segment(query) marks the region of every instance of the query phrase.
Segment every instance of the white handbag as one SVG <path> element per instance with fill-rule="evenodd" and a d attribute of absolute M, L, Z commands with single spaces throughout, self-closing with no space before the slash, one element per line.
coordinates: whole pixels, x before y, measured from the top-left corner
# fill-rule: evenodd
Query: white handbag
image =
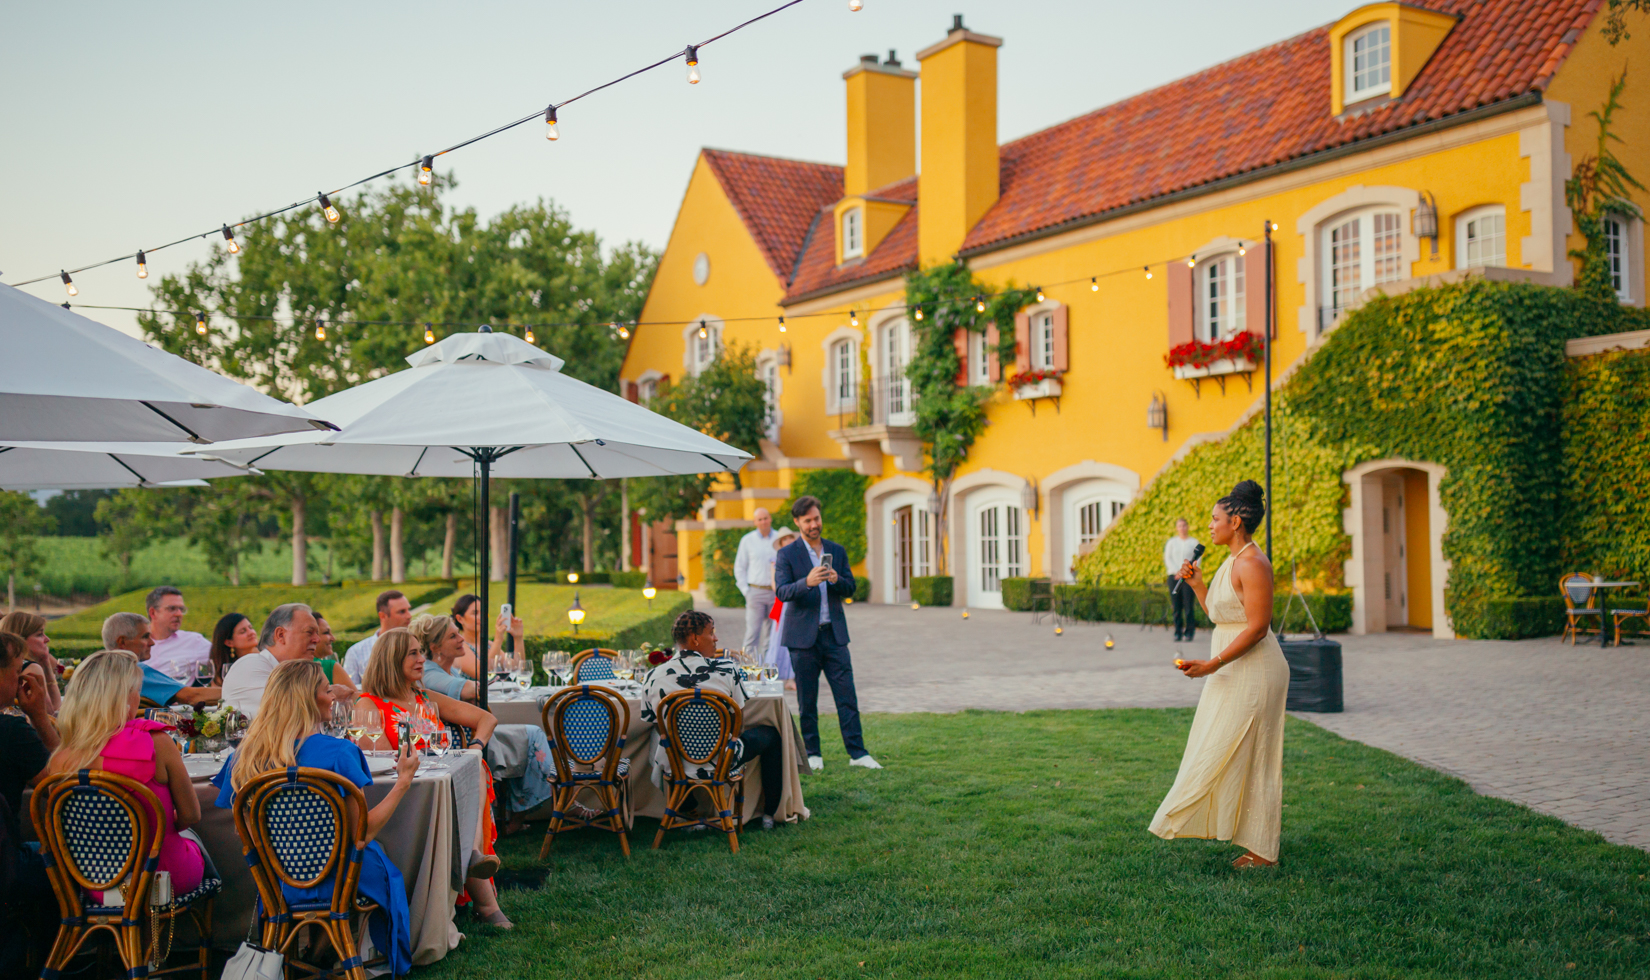
<path fill-rule="evenodd" d="M 284 957 L 280 953 L 258 945 L 251 941 L 257 930 L 258 916 L 254 913 L 247 937 L 236 952 L 226 963 L 221 975 L 221 980 L 284 980 Z"/>

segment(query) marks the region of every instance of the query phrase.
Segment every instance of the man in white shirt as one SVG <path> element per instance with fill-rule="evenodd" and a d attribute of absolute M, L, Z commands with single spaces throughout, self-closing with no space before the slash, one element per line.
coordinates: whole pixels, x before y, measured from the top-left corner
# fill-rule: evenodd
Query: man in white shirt
<path fill-rule="evenodd" d="M 407 627 L 411 620 L 411 610 L 409 601 L 401 591 L 391 589 L 380 593 L 376 600 L 376 608 L 380 626 L 376 633 L 353 644 L 344 655 L 343 666 L 355 685 L 359 688 L 374 645 L 378 637 L 389 629 Z"/>
<path fill-rule="evenodd" d="M 270 674 L 280 664 L 291 660 L 312 659 L 318 638 L 318 624 L 311 608 L 303 603 L 290 603 L 276 607 L 267 618 L 260 636 L 260 651 L 237 659 L 231 667 L 223 686 L 223 700 L 248 718 L 256 716 Z M 333 684 L 334 696 L 342 696 L 351 692 L 343 685 Z"/>
<path fill-rule="evenodd" d="M 1190 641 L 1194 638 L 1196 623 L 1196 598 L 1190 586 L 1182 586 L 1178 573 L 1183 563 L 1192 559 L 1194 551 L 1200 543 L 1189 534 L 1189 522 L 1184 518 L 1178 518 L 1175 523 L 1175 534 L 1166 542 L 1163 555 L 1170 591 L 1175 629 L 1175 640 L 1180 641 Z M 1195 563 L 1200 565 L 1201 558 Z"/>
<path fill-rule="evenodd" d="M 745 599 L 746 611 L 746 624 L 743 648 L 748 651 L 761 651 L 760 644 L 774 604 L 773 567 L 775 534 L 770 513 L 766 508 L 757 508 L 754 514 L 755 528 L 740 539 L 734 566 L 734 575 L 737 586 Z"/>
<path fill-rule="evenodd" d="M 197 678 L 197 665 L 209 661 L 210 641 L 200 633 L 181 630 L 182 621 L 187 612 L 187 606 L 179 589 L 172 586 L 160 586 L 150 590 L 145 599 L 152 645 L 149 666 L 188 686 Z"/>

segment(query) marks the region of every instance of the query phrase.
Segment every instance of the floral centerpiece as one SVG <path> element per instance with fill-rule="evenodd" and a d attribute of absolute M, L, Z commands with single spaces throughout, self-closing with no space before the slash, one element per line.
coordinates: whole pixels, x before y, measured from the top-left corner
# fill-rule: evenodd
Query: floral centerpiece
<path fill-rule="evenodd" d="M 227 720 L 238 714 L 235 708 L 225 703 L 221 703 L 211 709 L 197 709 L 193 714 L 179 713 L 177 727 L 190 741 L 192 748 L 199 750 L 198 743 L 205 742 L 215 742 L 223 738 Z"/>
<path fill-rule="evenodd" d="M 639 649 L 646 654 L 648 663 L 654 666 L 662 664 L 669 660 L 674 654 L 673 648 L 666 646 L 657 646 L 649 642 L 644 642 Z"/>
<path fill-rule="evenodd" d="M 1235 363 L 1246 360 L 1252 363 L 1260 360 L 1265 355 L 1261 335 L 1247 331 L 1240 331 L 1229 338 L 1215 343 L 1206 343 L 1194 340 L 1174 347 L 1165 355 L 1165 362 L 1170 367 L 1206 368 L 1220 360 L 1229 360 Z"/>

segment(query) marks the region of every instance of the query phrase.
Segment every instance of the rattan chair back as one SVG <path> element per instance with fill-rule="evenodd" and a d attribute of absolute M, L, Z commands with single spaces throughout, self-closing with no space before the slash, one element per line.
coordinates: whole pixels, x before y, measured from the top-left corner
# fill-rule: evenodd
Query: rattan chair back
<path fill-rule="evenodd" d="M 617 679 L 613 664 L 619 655 L 616 650 L 601 648 L 594 648 L 577 653 L 571 662 L 570 671 L 571 683 L 577 685 L 596 681 Z"/>

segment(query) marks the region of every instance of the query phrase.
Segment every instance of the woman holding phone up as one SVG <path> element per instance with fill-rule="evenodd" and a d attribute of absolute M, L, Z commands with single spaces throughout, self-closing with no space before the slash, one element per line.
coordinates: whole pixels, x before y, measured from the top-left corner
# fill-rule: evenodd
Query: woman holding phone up
<path fill-rule="evenodd" d="M 1189 678 L 1207 677 L 1175 783 L 1160 806 L 1148 829 L 1165 840 L 1181 837 L 1228 840 L 1246 849 L 1233 863 L 1236 867 L 1268 866 L 1277 863 L 1281 816 L 1282 743 L 1289 668 L 1270 626 L 1273 608 L 1273 569 L 1251 537 L 1266 513 L 1263 489 L 1253 480 L 1243 480 L 1214 506 L 1209 526 L 1212 543 L 1228 546 L 1232 552 L 1206 587 L 1197 566 L 1184 561 L 1178 575 L 1193 591 L 1214 625 L 1210 660 L 1178 660 L 1175 666 Z"/>

